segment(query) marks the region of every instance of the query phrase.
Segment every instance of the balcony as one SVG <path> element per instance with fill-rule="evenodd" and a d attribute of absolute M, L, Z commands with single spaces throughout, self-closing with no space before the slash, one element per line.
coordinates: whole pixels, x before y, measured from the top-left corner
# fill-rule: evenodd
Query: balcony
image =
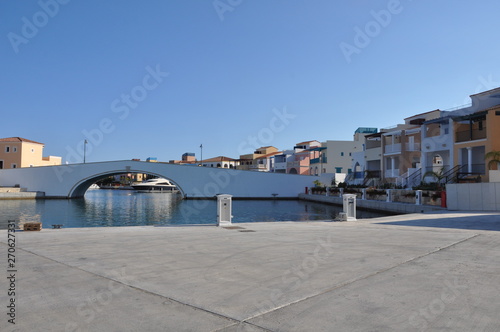
<path fill-rule="evenodd" d="M 367 140 L 366 143 L 366 147 L 367 151 L 369 149 L 380 148 L 381 146 L 381 141 L 379 140 Z"/>
<path fill-rule="evenodd" d="M 419 143 L 406 143 L 405 145 L 406 151 L 420 151 L 421 149 L 421 144 Z"/>
<path fill-rule="evenodd" d="M 396 153 L 400 153 L 401 151 L 401 143 L 395 143 L 397 144 L 393 144 L 385 145 L 385 152 L 383 153 L 387 154 Z"/>
<path fill-rule="evenodd" d="M 487 136 L 486 128 L 481 129 L 481 130 L 477 129 L 461 131 L 457 131 L 456 134 L 456 141 L 457 143 L 476 140 L 483 139 L 485 139 Z"/>
<path fill-rule="evenodd" d="M 325 163 L 327 163 L 327 159 L 326 156 L 322 156 L 324 157 L 315 158 L 310 160 L 310 164 Z"/>
<path fill-rule="evenodd" d="M 265 170 L 267 169 L 267 165 L 263 164 L 252 164 L 254 165 L 250 165 L 249 168 L 251 170 Z"/>

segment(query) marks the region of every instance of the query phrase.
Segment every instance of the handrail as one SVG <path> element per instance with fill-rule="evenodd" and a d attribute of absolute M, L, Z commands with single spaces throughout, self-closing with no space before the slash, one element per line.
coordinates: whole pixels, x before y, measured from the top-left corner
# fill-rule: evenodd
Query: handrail
<path fill-rule="evenodd" d="M 410 174 L 407 178 L 407 183 L 405 184 L 410 184 L 412 186 L 417 184 L 415 183 L 418 178 L 421 178 L 422 170 L 420 167 L 419 169 Z"/>
<path fill-rule="evenodd" d="M 452 182 L 450 181 L 458 182 L 458 179 L 460 171 L 468 165 L 456 165 L 456 166 L 449 170 L 443 174 L 443 178 L 445 179 L 445 184 Z"/>

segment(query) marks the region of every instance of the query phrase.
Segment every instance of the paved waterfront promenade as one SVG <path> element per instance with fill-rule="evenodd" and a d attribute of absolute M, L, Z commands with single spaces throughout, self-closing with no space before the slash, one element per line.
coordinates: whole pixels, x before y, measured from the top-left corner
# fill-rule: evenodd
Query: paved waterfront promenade
<path fill-rule="evenodd" d="M 236 224 L 242 229 L 224 229 L 211 226 L 98 228 L 48 230 L 16 233 L 16 310 L 15 325 L 9 324 L 7 313 L 9 280 L 3 276 L 0 285 L 0 331 L 311 331 L 499 331 L 500 321 L 500 215 L 490 214 L 441 213 L 394 216 L 354 222 L 268 223 Z M 7 260 L 7 233 L 4 229 L 0 234 L 2 266 L 5 275 Z"/>

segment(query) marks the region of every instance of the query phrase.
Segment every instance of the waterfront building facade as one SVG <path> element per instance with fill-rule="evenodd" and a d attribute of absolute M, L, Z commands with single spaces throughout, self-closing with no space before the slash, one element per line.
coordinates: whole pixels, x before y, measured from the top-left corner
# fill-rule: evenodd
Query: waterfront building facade
<path fill-rule="evenodd" d="M 489 182 L 489 174 L 485 157 L 488 152 L 495 151 L 500 151 L 500 104 L 488 109 L 480 111 L 454 119 L 455 129 L 454 160 L 455 164 L 459 166 L 459 173 L 468 175 L 469 180 L 479 177 L 485 182 Z"/>
<path fill-rule="evenodd" d="M 447 111 L 443 111 L 440 118 L 425 122 L 422 126 L 422 162 L 424 175 L 423 180 L 429 182 L 434 179 L 424 174 L 433 173 L 442 176 L 445 180 L 490 182 L 485 155 L 491 151 L 500 151 L 500 129 L 498 122 L 497 113 L 500 109 L 500 88 L 499 88 L 472 95 L 470 105 Z"/>
<path fill-rule="evenodd" d="M 237 160 L 238 164 L 236 168 L 240 170 L 263 171 L 272 171 L 273 167 L 272 163 L 275 159 L 270 158 L 280 153 L 275 146 L 265 146 L 257 149 L 251 154 L 240 155 L 240 159 Z"/>
<path fill-rule="evenodd" d="M 50 166 L 51 165 L 60 165 L 62 161 L 62 157 L 52 156 L 43 157 L 44 144 L 42 143 L 19 137 L 0 138 L 0 169 L 7 169 L 25 167 Z"/>
<path fill-rule="evenodd" d="M 347 181 L 350 183 L 359 185 L 374 186 L 379 184 L 381 180 L 382 160 L 382 135 L 384 132 L 384 128 L 381 131 L 364 135 L 361 139 L 365 142 L 362 145 L 362 151 L 357 151 L 352 154 L 352 172 Z"/>
<path fill-rule="evenodd" d="M 294 151 L 293 155 L 287 163 L 287 173 L 291 174 L 310 175 L 310 160 L 316 158 L 315 150 L 313 149 L 321 147 L 321 143 L 315 139 L 311 141 L 306 141 L 298 143 L 294 146 L 293 151 Z"/>
<path fill-rule="evenodd" d="M 212 158 L 206 159 L 198 162 L 204 167 L 227 168 L 231 169 L 236 168 L 237 163 L 236 160 L 228 157 L 222 156 Z"/>
<path fill-rule="evenodd" d="M 287 173 L 287 166 L 289 162 L 291 162 L 294 157 L 294 151 L 292 150 L 284 150 L 271 157 L 271 159 L 274 159 L 273 166 L 274 164 L 274 172 L 279 173 Z"/>
<path fill-rule="evenodd" d="M 421 173 L 421 127 L 424 122 L 438 118 L 442 115 L 440 110 L 437 110 L 419 114 L 406 118 L 404 124 L 400 124 L 393 128 L 384 130 L 381 139 L 382 152 L 383 156 L 382 161 L 382 177 L 383 181 L 404 186 L 408 186 L 408 178 L 417 178 L 416 182 L 420 183 Z"/>

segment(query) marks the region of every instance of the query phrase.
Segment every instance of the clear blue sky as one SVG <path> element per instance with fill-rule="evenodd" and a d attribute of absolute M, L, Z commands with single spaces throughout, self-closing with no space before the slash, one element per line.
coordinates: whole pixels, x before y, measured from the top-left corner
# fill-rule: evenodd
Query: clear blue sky
<path fill-rule="evenodd" d="M 349 1 L 334 0 L 192 0 L 102 1 L 60 0 L 22 1 L 4 0 L 0 2 L 1 108 L 0 137 L 19 136 L 46 143 L 45 154 L 62 156 L 72 162 L 79 161 L 78 147 L 86 132 L 94 134 L 89 140 L 87 161 L 96 161 L 156 157 L 160 160 L 180 159 L 182 152 L 195 152 L 198 158 L 202 142 L 204 158 L 222 155 L 237 157 L 241 153 L 251 153 L 257 145 L 273 145 L 280 149 L 292 148 L 295 143 L 306 140 L 349 140 L 357 127 L 386 127 L 401 123 L 405 117 L 439 108 L 446 109 L 466 103 L 470 94 L 500 86 L 499 2 L 494 0 L 474 1 L 454 0 Z"/>

